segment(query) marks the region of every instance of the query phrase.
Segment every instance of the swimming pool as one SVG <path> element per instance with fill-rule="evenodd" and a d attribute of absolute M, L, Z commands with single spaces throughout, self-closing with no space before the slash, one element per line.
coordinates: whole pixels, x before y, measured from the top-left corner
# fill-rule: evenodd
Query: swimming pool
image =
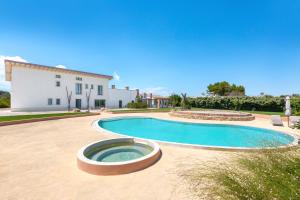
<path fill-rule="evenodd" d="M 98 124 L 101 128 L 117 134 L 125 135 L 144 139 L 148 139 L 166 142 L 184 144 L 197 145 L 209 147 L 236 148 L 255 148 L 276 147 L 294 144 L 296 139 L 293 136 L 276 131 L 261 128 L 233 125 L 209 124 L 191 123 L 175 121 L 163 120 L 154 118 L 140 117 L 124 117 L 120 118 L 114 118 L 99 120 Z"/>

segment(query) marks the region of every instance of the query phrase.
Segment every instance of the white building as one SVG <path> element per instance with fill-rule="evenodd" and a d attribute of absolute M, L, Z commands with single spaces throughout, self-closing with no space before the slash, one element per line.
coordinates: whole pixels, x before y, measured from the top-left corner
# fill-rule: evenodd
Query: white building
<path fill-rule="evenodd" d="M 71 108 L 87 109 L 89 101 L 89 107 L 92 109 L 97 109 L 102 107 L 115 108 L 125 107 L 130 102 L 134 101 L 137 94 L 137 90 L 131 90 L 127 87 L 124 89 L 109 88 L 109 82 L 113 76 L 78 71 L 74 70 L 51 67 L 42 65 L 5 60 L 6 80 L 11 82 L 11 107 L 12 111 L 37 111 L 60 110 L 67 110 L 69 105 Z M 70 100 L 70 105 L 69 103 L 68 96 Z"/>

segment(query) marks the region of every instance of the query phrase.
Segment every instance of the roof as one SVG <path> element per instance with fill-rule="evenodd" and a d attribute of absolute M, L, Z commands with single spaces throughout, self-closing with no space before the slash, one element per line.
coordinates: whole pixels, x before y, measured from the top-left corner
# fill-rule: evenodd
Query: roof
<path fill-rule="evenodd" d="M 148 96 L 145 98 L 149 99 L 162 99 L 168 100 L 170 98 L 168 97 L 157 95 L 153 95 L 152 98 L 150 97 L 152 96 Z"/>
<path fill-rule="evenodd" d="M 65 73 L 77 75 L 88 76 L 98 78 L 102 78 L 111 80 L 113 77 L 109 75 L 98 74 L 94 73 L 80 71 L 68 69 L 59 68 L 55 67 L 37 64 L 22 62 L 10 60 L 5 60 L 5 72 L 6 81 L 11 81 L 11 77 L 12 67 L 21 67 L 35 69 L 39 70 L 43 70 L 61 73 Z"/>

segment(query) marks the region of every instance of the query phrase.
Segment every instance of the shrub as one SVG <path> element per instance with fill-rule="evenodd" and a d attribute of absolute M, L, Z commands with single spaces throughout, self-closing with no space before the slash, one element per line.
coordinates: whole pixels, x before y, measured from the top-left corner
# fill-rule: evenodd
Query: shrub
<path fill-rule="evenodd" d="M 10 106 L 10 94 L 8 92 L 0 91 L 0 108 L 9 108 Z"/>
<path fill-rule="evenodd" d="M 169 98 L 170 100 L 170 104 L 173 106 L 171 107 L 175 107 L 180 106 L 180 105 L 182 98 L 177 94 L 172 94 Z"/>
<path fill-rule="evenodd" d="M 127 106 L 129 108 L 141 109 L 142 108 L 147 108 L 147 103 L 145 102 L 134 102 L 132 103 L 128 103 Z"/>
<path fill-rule="evenodd" d="M 200 108 L 219 109 L 242 110 L 252 110 L 261 111 L 278 112 L 282 112 L 285 106 L 285 102 L 284 97 L 268 97 L 270 96 L 256 97 L 243 96 L 239 97 L 203 97 L 189 98 L 190 106 Z M 300 98 L 295 97 L 291 99 L 291 103 L 292 109 L 294 113 L 300 112 Z"/>

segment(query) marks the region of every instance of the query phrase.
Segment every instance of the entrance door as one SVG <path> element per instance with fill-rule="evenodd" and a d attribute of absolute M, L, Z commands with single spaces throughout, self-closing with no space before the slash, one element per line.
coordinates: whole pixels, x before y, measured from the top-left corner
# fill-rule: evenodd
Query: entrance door
<path fill-rule="evenodd" d="M 101 99 L 95 99 L 95 108 L 100 108 L 105 107 L 105 100 Z"/>
<path fill-rule="evenodd" d="M 119 108 L 120 108 L 124 107 L 122 105 L 122 100 L 119 100 Z"/>
<path fill-rule="evenodd" d="M 76 99 L 76 106 L 75 104 L 76 108 L 81 109 L 81 99 Z"/>

